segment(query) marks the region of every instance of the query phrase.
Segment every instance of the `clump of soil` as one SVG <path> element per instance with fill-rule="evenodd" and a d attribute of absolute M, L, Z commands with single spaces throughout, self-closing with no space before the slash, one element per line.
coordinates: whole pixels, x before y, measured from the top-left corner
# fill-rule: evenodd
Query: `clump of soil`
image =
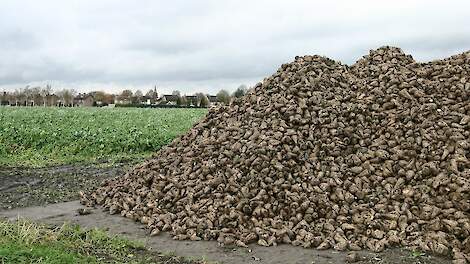
<path fill-rule="evenodd" d="M 241 246 L 254 242 L 266 246 L 284 243 L 321 249 L 354 250 L 367 249 L 378 252 L 395 245 L 408 246 L 440 254 L 453 254 L 456 263 L 466 263 L 470 256 L 470 52 L 427 63 L 418 63 L 397 48 L 385 47 L 370 52 L 351 67 L 318 55 L 297 57 L 294 62 L 283 65 L 275 74 L 256 86 L 251 92 L 227 106 L 214 109 L 188 133 L 157 153 L 154 158 L 138 166 L 123 177 L 107 181 L 96 191 L 82 197 L 82 203 L 103 205 L 112 214 L 118 213 L 147 225 L 153 235 L 169 230 L 175 239 L 210 240 Z"/>

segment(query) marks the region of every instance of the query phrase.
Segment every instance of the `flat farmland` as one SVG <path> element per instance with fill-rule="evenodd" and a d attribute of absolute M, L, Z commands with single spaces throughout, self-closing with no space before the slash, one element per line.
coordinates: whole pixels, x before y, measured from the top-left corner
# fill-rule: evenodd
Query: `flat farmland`
<path fill-rule="evenodd" d="M 15 167 L 20 166 L 37 167 L 84 162 L 108 162 L 134 160 L 147 157 L 175 138 L 188 130 L 207 113 L 207 109 L 166 109 L 122 108 L 48 108 L 38 107 L 30 108 L 0 107 L 0 166 L 7 167 Z"/>
<path fill-rule="evenodd" d="M 43 206 L 79 199 L 79 191 L 86 191 L 96 188 L 103 180 L 124 175 L 129 168 L 188 130 L 207 113 L 207 109 L 155 109 L 133 108 L 54 108 L 32 107 L 0 107 L 0 213 L 4 213 L 13 208 Z M 153 263 L 194 264 L 207 263 L 201 260 L 176 257 L 170 253 L 150 251 L 142 242 L 130 241 L 121 236 L 110 235 L 103 229 L 82 229 L 78 226 L 58 225 L 44 225 L 14 220 L 6 222 L 0 214 L 0 263 Z"/>

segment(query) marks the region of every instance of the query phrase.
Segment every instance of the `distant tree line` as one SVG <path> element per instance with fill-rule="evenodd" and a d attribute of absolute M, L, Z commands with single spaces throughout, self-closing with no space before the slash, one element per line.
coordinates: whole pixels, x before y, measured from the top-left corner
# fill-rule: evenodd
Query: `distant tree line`
<path fill-rule="evenodd" d="M 248 90 L 246 85 L 240 85 L 232 94 L 232 95 L 226 90 L 223 89 L 218 92 L 216 96 L 219 101 L 224 103 L 228 105 L 232 97 L 239 98 L 243 96 L 244 96 L 247 91 Z"/>
<path fill-rule="evenodd" d="M 6 92 L 0 93 L 0 104 L 3 105 L 28 106 L 54 106 L 59 104 L 63 105 L 67 105 L 73 106 L 74 102 L 73 99 L 77 93 L 74 89 L 65 89 L 59 90 L 53 93 L 50 85 L 47 85 L 43 87 L 38 86 L 34 87 L 27 86 L 23 88 L 17 89 L 12 92 Z"/>
<path fill-rule="evenodd" d="M 247 91 L 247 85 L 241 85 L 231 94 L 226 90 L 222 89 L 215 95 L 210 95 L 202 93 L 196 93 L 193 95 L 182 95 L 180 91 L 176 90 L 170 95 L 165 95 L 159 96 L 157 92 L 156 86 L 148 91 L 144 94 L 141 90 L 133 91 L 129 89 L 124 90 L 118 94 L 112 94 L 101 91 L 95 91 L 87 93 L 79 93 L 73 89 L 62 89 L 54 92 L 50 84 L 43 87 L 38 86 L 34 87 L 27 86 L 16 90 L 12 92 L 0 92 L 0 105 L 23 106 L 65 106 L 69 107 L 80 106 L 104 106 L 114 104 L 120 106 L 160 106 L 199 107 L 208 107 L 214 104 L 229 104 L 232 98 L 242 97 Z"/>

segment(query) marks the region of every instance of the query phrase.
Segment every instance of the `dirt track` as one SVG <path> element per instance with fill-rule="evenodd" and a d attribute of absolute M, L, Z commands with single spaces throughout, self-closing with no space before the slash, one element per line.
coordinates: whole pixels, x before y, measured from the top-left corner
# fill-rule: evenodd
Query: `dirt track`
<path fill-rule="evenodd" d="M 255 245 L 249 245 L 249 249 L 233 247 L 220 247 L 216 241 L 175 241 L 166 232 L 156 237 L 149 237 L 142 225 L 120 216 L 110 215 L 100 209 L 93 209 L 91 214 L 79 216 L 76 209 L 83 208 L 78 201 L 65 202 L 77 199 L 79 190 L 92 188 L 98 185 L 103 179 L 122 175 L 129 166 L 121 164 L 110 167 L 99 167 L 95 165 L 83 166 L 65 166 L 49 168 L 34 169 L 20 168 L 0 169 L 0 218 L 16 219 L 20 217 L 36 221 L 57 225 L 67 222 L 75 223 L 88 228 L 98 227 L 108 229 L 111 233 L 124 235 L 134 239 L 144 241 L 146 245 L 160 252 L 195 258 L 202 257 L 213 262 L 230 264 L 247 263 L 259 264 L 276 263 L 309 264 L 346 263 L 347 252 L 339 252 L 331 250 L 322 251 L 286 245 L 282 245 L 275 247 L 263 247 Z M 402 249 L 393 249 L 378 253 L 362 251 L 358 254 L 364 259 L 358 263 L 424 263 L 430 264 L 451 263 L 450 259 L 423 255 Z M 25 206 L 40 205 L 33 207 Z"/>

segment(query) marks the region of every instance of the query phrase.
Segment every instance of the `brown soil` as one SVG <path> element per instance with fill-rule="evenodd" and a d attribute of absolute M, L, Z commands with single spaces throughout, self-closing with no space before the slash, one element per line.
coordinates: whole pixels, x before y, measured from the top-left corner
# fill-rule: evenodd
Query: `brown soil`
<path fill-rule="evenodd" d="M 43 205 L 60 202 L 75 200 L 79 197 L 78 192 L 82 190 L 88 190 L 98 186 L 102 180 L 122 175 L 132 165 L 126 164 L 101 165 L 92 164 L 88 165 L 71 165 L 40 168 L 10 167 L 0 167 L 0 209 L 10 209 L 20 207 L 25 207 Z"/>

